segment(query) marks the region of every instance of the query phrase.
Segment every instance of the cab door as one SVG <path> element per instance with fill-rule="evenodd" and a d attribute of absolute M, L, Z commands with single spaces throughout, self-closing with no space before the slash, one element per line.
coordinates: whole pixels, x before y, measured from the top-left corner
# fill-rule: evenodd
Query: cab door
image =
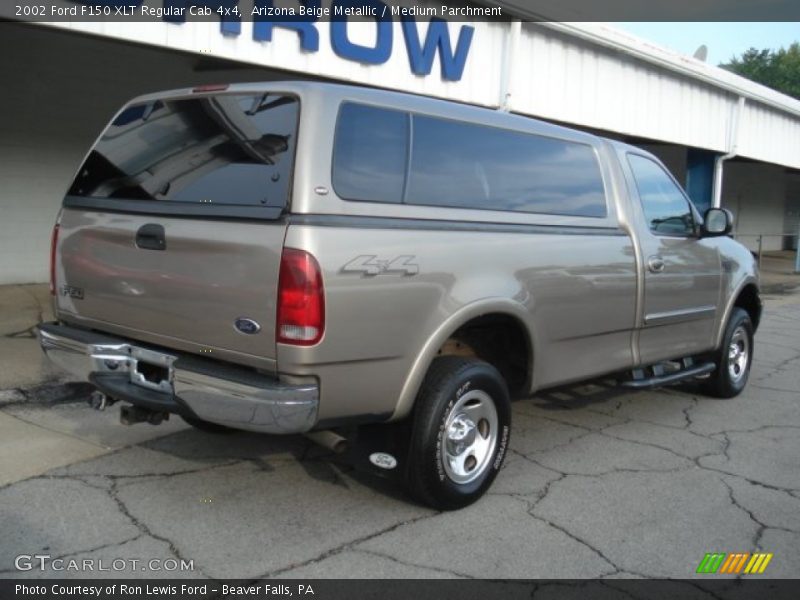
<path fill-rule="evenodd" d="M 715 322 L 719 305 L 721 282 L 721 266 L 719 253 L 713 239 L 700 239 L 697 214 L 684 192 L 664 167 L 651 157 L 628 152 L 625 168 L 628 172 L 630 193 L 639 199 L 632 198 L 635 209 L 639 214 L 641 254 L 643 260 L 644 304 L 638 329 L 638 344 L 641 364 L 648 364 L 663 360 L 684 357 L 708 350 L 712 347 Z"/>

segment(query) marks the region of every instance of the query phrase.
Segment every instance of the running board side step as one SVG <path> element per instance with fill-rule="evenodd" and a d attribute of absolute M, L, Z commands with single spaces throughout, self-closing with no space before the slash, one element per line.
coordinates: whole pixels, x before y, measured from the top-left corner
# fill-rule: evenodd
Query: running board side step
<path fill-rule="evenodd" d="M 716 365 L 712 362 L 707 362 L 696 364 L 690 359 L 684 359 L 683 363 L 684 367 L 676 371 L 666 374 L 662 365 L 655 365 L 651 367 L 653 375 L 646 378 L 644 369 L 636 369 L 632 371 L 633 379 L 622 382 L 620 386 L 636 389 L 644 389 L 657 387 L 674 384 L 689 379 L 706 375 L 711 373 L 716 369 Z"/>

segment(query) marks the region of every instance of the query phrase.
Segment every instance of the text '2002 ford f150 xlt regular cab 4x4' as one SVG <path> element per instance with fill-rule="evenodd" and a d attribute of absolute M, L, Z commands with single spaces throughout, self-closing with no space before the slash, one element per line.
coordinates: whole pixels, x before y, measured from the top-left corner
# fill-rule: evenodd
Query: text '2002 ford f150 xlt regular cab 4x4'
<path fill-rule="evenodd" d="M 308 81 L 191 88 L 137 98 L 115 116 L 86 158 L 67 193 L 53 236 L 51 268 L 57 321 L 40 325 L 40 344 L 51 360 L 96 385 L 100 400 L 124 401 L 123 421 L 158 421 L 173 412 L 200 428 L 235 428 L 276 434 L 319 432 L 334 437 L 357 424 L 395 423 L 407 433 L 402 452 L 377 456 L 382 467 L 397 467 L 415 498 L 442 509 L 465 506 L 486 491 L 501 467 L 510 437 L 511 397 L 523 397 L 543 388 L 610 374 L 632 387 L 656 386 L 696 377 L 709 394 L 726 398 L 740 393 L 747 380 L 761 308 L 754 257 L 730 237 L 731 213 L 711 208 L 702 218 L 662 164 L 642 149 L 508 113 L 397 93 Z"/>

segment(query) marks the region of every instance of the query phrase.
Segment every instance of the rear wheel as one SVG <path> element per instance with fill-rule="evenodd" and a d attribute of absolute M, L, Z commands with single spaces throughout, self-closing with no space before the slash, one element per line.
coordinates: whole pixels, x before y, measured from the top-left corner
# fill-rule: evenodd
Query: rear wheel
<path fill-rule="evenodd" d="M 406 470 L 406 480 L 409 490 L 418 500 L 435 508 L 447 510 L 465 507 L 480 498 L 490 486 L 502 466 L 510 436 L 511 412 L 509 396 L 505 381 L 494 367 L 477 359 L 446 356 L 438 358 L 434 361 L 424 381 L 417 399 L 413 419 L 413 426 Z"/>
<path fill-rule="evenodd" d="M 740 308 L 734 308 L 731 314 L 723 336 L 722 344 L 714 357 L 717 368 L 707 380 L 701 386 L 704 393 L 711 396 L 722 398 L 730 398 L 739 394 L 745 387 L 748 379 L 753 355 L 753 327 L 748 313 Z"/>

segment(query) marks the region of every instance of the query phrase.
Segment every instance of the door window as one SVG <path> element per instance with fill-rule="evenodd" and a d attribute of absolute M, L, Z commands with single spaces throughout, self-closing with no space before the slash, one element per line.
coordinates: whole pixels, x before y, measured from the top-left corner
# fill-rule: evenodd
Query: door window
<path fill-rule="evenodd" d="M 653 160 L 639 155 L 629 154 L 628 159 L 637 187 L 646 220 L 651 231 L 658 235 L 674 235 L 685 236 L 693 234 L 695 230 L 694 216 L 688 200 L 673 180 L 661 166 Z"/>

